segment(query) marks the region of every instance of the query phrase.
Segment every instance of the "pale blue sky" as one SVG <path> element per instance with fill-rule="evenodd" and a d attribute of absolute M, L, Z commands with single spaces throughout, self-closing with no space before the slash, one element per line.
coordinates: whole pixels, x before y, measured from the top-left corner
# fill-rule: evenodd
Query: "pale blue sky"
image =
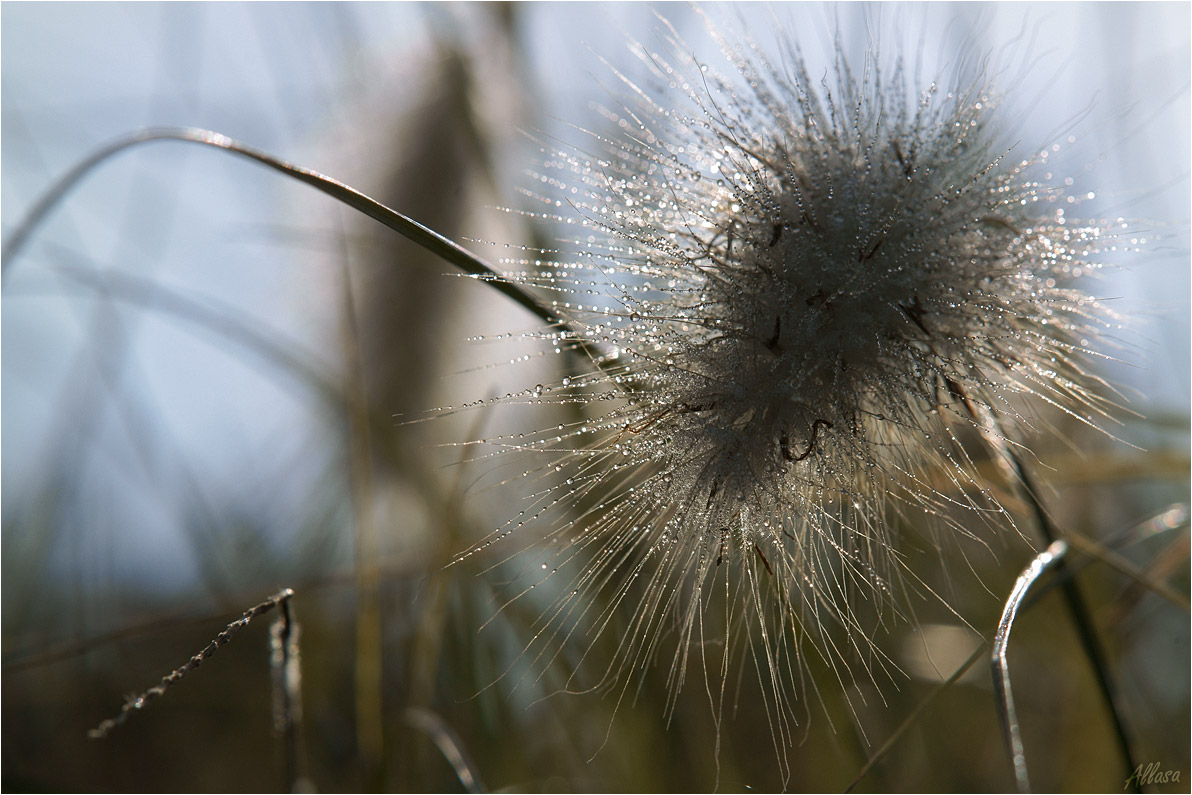
<path fill-rule="evenodd" d="M 194 580 L 193 549 L 175 525 L 177 479 L 196 477 L 204 494 L 271 501 L 279 528 L 292 523 L 327 462 L 314 451 L 335 432 L 303 386 L 258 357 L 243 354 L 156 311 L 110 310 L 52 266 L 131 272 L 198 299 L 226 304 L 318 362 L 335 363 L 326 335 L 336 299 L 326 294 L 326 315 L 311 319 L 320 283 L 295 272 L 292 251 L 304 226 L 326 228 L 328 219 L 292 217 L 307 189 L 215 153 L 164 143 L 122 156 L 91 177 L 47 223 L 5 280 L 3 310 L 3 498 L 6 513 L 27 498 L 64 454 L 77 463 L 67 488 L 97 525 L 63 530 L 58 566 L 71 575 L 97 565 L 111 578 L 142 572 L 173 588 Z M 349 181 L 369 178 L 368 152 L 345 162 L 343 140 L 354 125 L 377 123 L 360 101 L 406 103 L 434 52 L 433 31 L 451 31 L 465 49 L 490 47 L 486 9 L 467 5 L 7 3 L 2 7 L 3 229 L 7 233 L 50 181 L 95 147 L 137 127 L 159 124 L 204 126 Z M 929 38 L 944 63 L 949 20 L 978 18 L 990 51 L 1031 66 L 1011 89 L 1028 109 L 1020 136 L 1028 141 L 1072 129 L 1082 140 L 1064 162 L 1097 189 L 1089 211 L 1131 216 L 1168 239 L 1105 283 L 1125 314 L 1143 319 L 1124 356 L 1137 366 L 1114 368 L 1111 377 L 1148 396 L 1136 405 L 1142 413 L 1187 412 L 1189 373 L 1189 73 L 1188 4 L 1060 4 L 1021 5 L 933 4 L 927 11 Z M 624 33 L 651 43 L 653 17 L 648 6 L 520 5 L 529 71 L 543 98 L 531 125 L 567 137 L 566 123 L 591 124 L 590 101 L 602 102 L 616 81 L 598 56 L 631 71 Z M 904 23 L 906 38 L 883 46 L 914 46 L 920 11 L 887 7 L 780 8 L 779 21 L 798 33 L 811 63 L 822 57 L 836 13 L 847 30 L 863 32 L 862 15 L 885 31 Z M 740 22 L 765 45 L 772 37 L 766 9 L 743 7 Z M 715 54 L 684 7 L 667 8 L 693 42 Z M 502 179 L 517 180 L 525 149 L 497 165 Z M 122 338 L 125 355 L 109 358 L 104 345 Z M 516 141 L 518 121 L 497 134 Z M 138 431 L 153 441 L 138 448 Z"/>

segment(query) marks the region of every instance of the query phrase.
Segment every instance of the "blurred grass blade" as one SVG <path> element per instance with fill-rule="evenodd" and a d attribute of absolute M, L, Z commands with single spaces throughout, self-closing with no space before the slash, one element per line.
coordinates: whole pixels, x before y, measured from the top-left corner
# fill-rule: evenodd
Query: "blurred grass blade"
<path fill-rule="evenodd" d="M 50 270 L 104 296 L 142 307 L 150 307 L 155 311 L 195 325 L 248 351 L 291 375 L 295 380 L 308 386 L 334 411 L 342 410 L 346 400 L 340 387 L 321 373 L 321 369 L 302 352 L 263 329 L 246 321 L 229 307 L 219 306 L 209 299 L 199 302 L 148 279 L 129 273 L 114 271 L 99 273 L 78 264 L 59 264 L 52 266 Z M 70 256 L 65 251 L 55 254 L 62 260 Z"/>
<path fill-rule="evenodd" d="M 953 672 L 951 676 L 919 701 L 889 737 L 861 768 L 844 789 L 845 793 L 851 793 L 874 766 L 882 760 L 914 724 L 931 704 L 942 692 L 958 682 L 976 663 L 986 651 L 990 641 L 986 640 Z"/>
<path fill-rule="evenodd" d="M 957 682 L 979 659 L 986 651 L 989 641 L 985 641 L 950 676 L 916 704 L 914 708 L 876 752 L 867 761 L 844 789 L 845 793 L 852 792 L 869 771 L 885 757 L 906 732 L 920 717 L 929 705 L 941 694 Z"/>
<path fill-rule="evenodd" d="M 452 767 L 465 790 L 470 793 L 478 793 L 485 792 L 485 788 L 475 770 L 474 766 L 467 757 L 457 736 L 439 716 L 428 710 L 420 708 L 406 709 L 405 720 L 409 725 L 425 733 L 429 736 Z"/>
<path fill-rule="evenodd" d="M 1067 540 L 1080 551 L 1102 562 L 1130 579 L 1136 586 L 1156 594 L 1184 612 L 1192 612 L 1192 607 L 1187 596 L 1179 592 L 1161 579 L 1141 569 L 1104 545 L 1076 534 L 1069 534 Z"/>

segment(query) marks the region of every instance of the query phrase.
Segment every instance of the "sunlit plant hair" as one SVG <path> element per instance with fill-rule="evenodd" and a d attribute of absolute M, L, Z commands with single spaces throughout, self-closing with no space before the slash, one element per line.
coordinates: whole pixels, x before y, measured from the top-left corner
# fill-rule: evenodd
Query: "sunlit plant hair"
<path fill-rule="evenodd" d="M 566 328 L 541 334 L 558 352 L 581 343 L 599 352 L 597 373 L 534 386 L 510 401 L 583 407 L 584 417 L 538 433 L 486 439 L 502 456 L 528 453 L 538 463 L 525 473 L 539 485 L 534 504 L 464 556 L 497 544 L 526 545 L 524 524 L 545 528 L 551 551 L 539 574 L 555 589 L 525 656 L 545 664 L 565 646 L 614 633 L 615 659 L 597 661 L 599 686 L 630 697 L 639 671 L 652 663 L 666 668 L 673 698 L 695 675 L 719 718 L 742 667 L 759 683 L 779 757 L 822 690 L 900 676 L 875 639 L 931 589 L 901 562 L 897 526 L 913 526 L 937 538 L 1020 532 L 977 468 L 979 438 L 1001 448 L 1031 430 L 1034 408 L 1049 406 L 1096 426 L 1110 408 L 1085 366 L 1110 315 L 1072 280 L 1097 269 L 1110 227 L 1065 218 L 1075 202 L 1038 175 L 1036 157 L 1013 146 L 994 88 L 975 63 L 954 68 L 952 82 L 917 84 L 902 62 L 870 54 L 852 64 L 838 45 L 829 75 L 810 74 L 796 42 L 786 40 L 777 60 L 767 60 L 753 43 L 718 38 L 726 64 L 701 64 L 664 20 L 661 51 L 634 44 L 652 85 L 621 77 L 622 105 L 598 110 L 616 135 L 594 130 L 581 148 L 543 146 L 543 164 L 533 175 L 534 212 L 570 230 L 561 254 L 508 263 L 507 281 L 542 291 Z M 515 601 L 543 584 L 531 578 Z M 810 662 L 831 681 L 808 677 Z"/>

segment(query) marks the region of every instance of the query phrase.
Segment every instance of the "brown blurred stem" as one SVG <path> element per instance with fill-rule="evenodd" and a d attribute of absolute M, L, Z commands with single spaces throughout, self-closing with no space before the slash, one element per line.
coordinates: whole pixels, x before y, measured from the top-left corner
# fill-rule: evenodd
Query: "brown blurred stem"
<path fill-rule="evenodd" d="M 357 750 L 360 762 L 363 788 L 369 791 L 383 790 L 382 762 L 384 743 L 382 701 L 383 655 L 379 565 L 380 550 L 377 524 L 375 520 L 375 493 L 372 468 L 372 446 L 357 321 L 350 271 L 346 258 L 343 264 L 342 344 L 347 365 L 344 390 L 348 403 L 350 479 L 355 522 L 356 625 L 355 676 L 355 711 Z"/>

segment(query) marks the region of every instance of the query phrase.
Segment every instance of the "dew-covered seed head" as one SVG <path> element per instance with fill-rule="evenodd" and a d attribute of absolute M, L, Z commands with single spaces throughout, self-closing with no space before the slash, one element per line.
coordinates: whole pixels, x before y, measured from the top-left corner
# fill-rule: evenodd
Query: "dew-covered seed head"
<path fill-rule="evenodd" d="M 1023 404 L 1049 404 L 1084 420 L 1106 409 L 1080 364 L 1106 315 L 1096 301 L 1069 285 L 1071 272 L 1096 270 L 1107 225 L 1066 220 L 1054 200 L 1063 194 L 1037 179 L 1033 162 L 1005 144 L 995 91 L 984 83 L 911 86 L 897 64 L 888 79 L 872 58 L 856 72 L 839 55 L 835 75 L 812 79 L 793 46 L 777 68 L 731 44 L 724 48 L 736 71 L 725 78 L 693 59 L 676 39 L 673 54 L 639 51 L 661 86 L 657 94 L 625 79 L 626 104 L 601 111 L 624 134 L 594 139 L 583 151 L 547 148 L 531 194 L 579 232 L 566 247 L 572 254 L 510 278 L 549 291 L 559 314 L 603 355 L 599 372 L 566 390 L 545 390 L 541 398 L 583 403 L 587 419 L 533 444 L 562 475 L 544 512 L 567 576 L 534 644 L 561 643 L 586 624 L 588 634 L 609 631 L 587 602 L 603 593 L 630 613 L 603 681 L 623 687 L 629 671 L 657 658 L 669 662 L 677 690 L 694 655 L 723 655 L 700 670 L 722 670 L 749 654 L 783 735 L 808 684 L 795 674 L 807 653 L 828 660 L 839 686 L 892 673 L 871 639 L 906 596 L 894 525 L 906 521 L 968 534 L 986 524 L 1004 528 L 1004 513 L 961 438 L 1026 423 Z"/>

